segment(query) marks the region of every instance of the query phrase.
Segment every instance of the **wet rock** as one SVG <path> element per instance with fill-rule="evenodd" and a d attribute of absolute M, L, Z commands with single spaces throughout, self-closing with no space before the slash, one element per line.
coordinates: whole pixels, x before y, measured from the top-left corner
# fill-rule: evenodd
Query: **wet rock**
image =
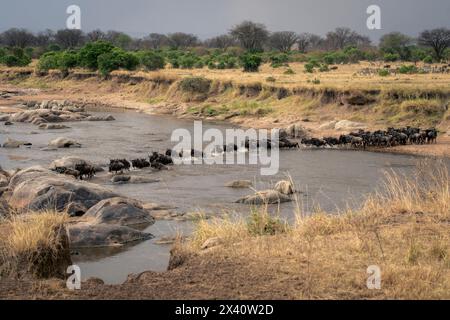
<path fill-rule="evenodd" d="M 335 124 L 335 129 L 338 130 L 345 130 L 362 129 L 366 128 L 366 125 L 362 123 L 350 121 L 348 120 L 341 120 Z"/>
<path fill-rule="evenodd" d="M 8 176 L 7 176 L 1 172 L 1 169 L 0 172 L 0 188 L 4 188 L 8 186 L 9 182 Z"/>
<path fill-rule="evenodd" d="M 87 211 L 83 217 L 87 219 L 92 219 L 89 223 L 96 224 L 114 224 L 124 226 L 128 226 L 148 224 L 153 224 L 154 220 L 148 211 L 143 208 L 142 203 L 136 200 L 120 197 L 103 200 L 92 207 Z"/>
<path fill-rule="evenodd" d="M 286 195 L 282 194 L 279 192 L 275 190 L 267 190 L 265 191 L 261 191 L 254 193 L 256 194 L 246 196 L 241 198 L 236 202 L 239 203 L 248 204 L 252 205 L 273 204 L 275 204 L 293 201 Z"/>
<path fill-rule="evenodd" d="M 3 125 L 9 126 L 13 125 L 13 123 L 9 121 L 7 121 L 3 123 L 5 124 Z"/>
<path fill-rule="evenodd" d="M 90 116 L 85 119 L 85 120 L 90 121 L 113 121 L 116 119 L 111 115 L 107 115 L 109 116 Z"/>
<path fill-rule="evenodd" d="M 117 197 L 117 194 L 101 186 L 84 181 L 79 181 L 67 176 L 57 174 L 40 166 L 36 166 L 23 170 L 19 171 L 12 176 L 8 187 L 11 193 L 9 199 L 9 203 L 12 208 L 19 210 L 25 210 L 29 209 L 36 211 L 55 209 L 61 212 L 67 211 L 72 216 L 77 216 L 82 215 L 90 208 L 102 200 L 110 198 Z"/>
<path fill-rule="evenodd" d="M 137 184 L 156 183 L 160 181 L 161 180 L 156 179 L 152 179 L 144 177 L 136 176 L 123 175 L 120 175 L 112 177 L 111 182 L 115 184 Z"/>
<path fill-rule="evenodd" d="M 66 167 L 64 168 L 75 170 L 76 165 L 82 165 L 94 167 L 96 172 L 100 172 L 104 169 L 92 163 L 91 162 L 81 158 L 72 156 L 68 156 L 53 161 L 50 165 L 48 169 L 53 170 L 59 167 Z"/>
<path fill-rule="evenodd" d="M 20 141 L 12 139 L 8 137 L 4 143 L 3 146 L 3 148 L 18 148 L 21 146 L 27 146 L 32 145 L 29 143 L 24 141 Z"/>
<path fill-rule="evenodd" d="M 295 192 L 294 187 L 291 181 L 285 180 L 281 181 L 279 181 L 275 186 L 274 190 L 278 191 L 280 193 L 286 195 L 290 195 L 294 193 Z"/>
<path fill-rule="evenodd" d="M 14 114 L 9 117 L 9 121 L 18 122 L 31 123 L 37 125 L 44 123 L 51 123 L 69 121 L 78 121 L 87 117 L 80 113 L 76 113 L 65 111 L 59 111 L 44 109 L 37 109 L 35 110 L 28 110 L 19 112 Z"/>
<path fill-rule="evenodd" d="M 81 144 L 73 140 L 67 138 L 61 137 L 60 137 L 49 142 L 49 147 L 64 148 L 77 147 L 81 147 Z"/>
<path fill-rule="evenodd" d="M 226 184 L 225 186 L 231 188 L 249 188 L 253 186 L 253 183 L 249 180 L 235 180 L 237 181 L 232 181 Z"/>
<path fill-rule="evenodd" d="M 122 184 L 127 183 L 131 180 L 131 176 L 125 175 L 118 175 L 113 177 L 112 176 L 111 182 L 117 184 Z"/>
<path fill-rule="evenodd" d="M 70 128 L 70 127 L 60 124 L 55 124 L 43 123 L 39 125 L 39 129 L 46 130 L 57 130 Z"/>
<path fill-rule="evenodd" d="M 148 233 L 143 232 L 124 226 L 105 224 L 100 224 L 78 223 L 67 227 L 69 238 L 71 248 L 83 248 L 108 247 L 121 246 L 133 242 L 147 240 L 153 238 L 153 235 Z"/>

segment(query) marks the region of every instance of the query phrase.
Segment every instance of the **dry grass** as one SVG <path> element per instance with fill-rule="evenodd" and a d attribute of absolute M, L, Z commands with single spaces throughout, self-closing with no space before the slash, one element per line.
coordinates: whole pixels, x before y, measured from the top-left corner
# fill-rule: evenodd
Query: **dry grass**
<path fill-rule="evenodd" d="M 274 291 L 285 291 L 288 298 L 297 299 L 369 299 L 373 298 L 406 299 L 450 299 L 450 191 L 449 173 L 444 164 L 431 167 L 426 164 L 418 167 L 415 176 L 406 177 L 394 172 L 387 172 L 383 190 L 369 196 L 359 210 L 347 210 L 336 215 L 320 213 L 307 217 L 299 215 L 296 224 L 273 236 L 254 234 L 249 230 L 249 219 L 200 221 L 192 239 L 185 245 L 189 250 L 207 255 L 207 259 L 242 262 L 249 266 L 256 278 L 272 279 L 270 283 L 253 285 L 258 289 L 272 287 Z M 366 285 L 368 276 L 367 268 L 372 265 L 380 266 L 382 274 L 382 290 L 369 290 Z M 222 240 L 220 246 L 204 251 L 200 250 L 202 243 L 213 236 Z"/>
<path fill-rule="evenodd" d="M 19 215 L 12 215 L 3 222 L 1 226 L 4 233 L 0 240 L 0 250 L 3 262 L 2 271 L 8 273 L 19 273 L 24 270 L 38 273 L 38 275 L 55 272 L 51 269 L 56 266 L 50 263 L 57 261 L 63 249 L 61 233 L 64 229 L 64 225 L 68 220 L 68 215 L 52 211 L 45 211 L 47 212 L 30 213 Z"/>

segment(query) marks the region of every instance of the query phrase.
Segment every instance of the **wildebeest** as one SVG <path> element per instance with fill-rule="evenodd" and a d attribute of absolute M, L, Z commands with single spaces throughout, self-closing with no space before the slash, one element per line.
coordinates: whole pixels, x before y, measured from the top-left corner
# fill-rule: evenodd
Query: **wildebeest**
<path fill-rule="evenodd" d="M 87 179 L 92 179 L 95 175 L 96 171 L 94 167 L 90 165 L 85 163 L 80 163 L 82 164 L 76 164 L 75 166 L 75 170 L 79 172 L 79 176 L 80 180 L 83 180 L 83 176 Z"/>
<path fill-rule="evenodd" d="M 150 162 L 145 159 L 133 159 L 135 160 L 131 160 L 131 161 L 133 168 L 140 169 L 146 168 L 150 167 Z"/>
<path fill-rule="evenodd" d="M 112 159 L 114 160 L 110 160 L 109 171 L 110 172 L 119 173 L 117 172 L 122 172 L 126 169 L 129 169 L 130 167 L 127 168 L 126 164 L 124 164 L 122 160 L 116 159 Z"/>

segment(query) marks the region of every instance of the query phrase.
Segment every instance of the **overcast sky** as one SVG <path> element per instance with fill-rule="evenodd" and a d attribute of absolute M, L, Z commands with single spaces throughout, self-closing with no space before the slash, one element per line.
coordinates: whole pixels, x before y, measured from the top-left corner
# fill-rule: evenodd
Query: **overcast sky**
<path fill-rule="evenodd" d="M 72 4 L 80 5 L 82 12 L 82 30 L 87 31 L 95 29 L 124 31 L 134 36 L 142 36 L 152 32 L 167 33 L 179 31 L 196 34 L 203 39 L 226 32 L 234 25 L 245 19 L 264 23 L 272 31 L 290 30 L 298 32 L 310 32 L 322 35 L 338 26 L 346 26 L 377 40 L 381 34 L 393 31 L 399 31 L 414 36 L 424 29 L 439 27 L 450 27 L 450 0 L 243 0 L 37 0 L 1 0 L 0 9 L 0 32 L 12 27 L 21 27 L 36 31 L 64 28 L 67 17 L 66 8 Z M 371 3 L 381 6 L 382 20 L 382 31 L 369 31 L 366 26 L 366 9 Z"/>

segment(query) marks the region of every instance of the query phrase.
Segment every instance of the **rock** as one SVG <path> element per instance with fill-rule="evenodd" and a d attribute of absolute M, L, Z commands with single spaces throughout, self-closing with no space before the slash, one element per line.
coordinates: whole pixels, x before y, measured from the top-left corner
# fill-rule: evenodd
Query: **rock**
<path fill-rule="evenodd" d="M 105 284 L 103 280 L 99 278 L 92 277 L 83 282 L 83 285 L 101 286 Z"/>
<path fill-rule="evenodd" d="M 70 127 L 60 124 L 55 124 L 43 123 L 39 125 L 39 129 L 46 130 L 55 130 L 66 129 Z"/>
<path fill-rule="evenodd" d="M 78 223 L 67 227 L 71 249 L 72 248 L 83 248 L 108 247 L 121 246 L 133 242 L 147 240 L 153 238 L 153 235 L 133 229 L 129 227 L 105 224 Z"/>
<path fill-rule="evenodd" d="M 85 120 L 90 121 L 113 121 L 116 119 L 111 115 L 107 115 L 109 116 L 90 116 L 85 119 Z"/>
<path fill-rule="evenodd" d="M 121 197 L 117 197 L 115 198 L 105 199 L 96 204 L 87 211 L 83 217 L 88 219 L 92 219 L 91 224 L 114 224 L 124 226 L 128 226 L 148 224 L 153 224 L 154 220 L 148 211 L 144 209 L 142 205 L 139 201 Z"/>
<path fill-rule="evenodd" d="M 226 184 L 225 186 L 231 188 L 249 188 L 253 186 L 253 183 L 249 180 L 235 180 L 237 181 L 233 181 Z"/>
<path fill-rule="evenodd" d="M 65 175 L 60 175 L 39 166 L 35 166 L 24 170 L 19 171 L 12 176 L 9 183 L 9 188 L 11 195 L 9 198 L 9 203 L 12 208 L 19 210 L 28 210 L 39 211 L 53 209 L 64 212 L 66 209 L 71 216 L 78 216 L 82 215 L 90 208 L 102 200 L 117 197 L 117 194 L 101 186 L 84 181 L 79 181 Z"/>
<path fill-rule="evenodd" d="M 0 115 L 0 122 L 4 122 L 9 121 L 10 117 L 10 115 Z"/>
<path fill-rule="evenodd" d="M 281 203 L 288 202 L 292 201 L 289 197 L 275 190 L 264 190 L 266 191 L 261 191 L 257 192 L 253 195 L 249 195 L 242 198 L 237 201 L 237 203 L 249 204 L 253 205 L 272 204 L 276 204 Z"/>
<path fill-rule="evenodd" d="M 10 212 L 8 203 L 4 199 L 0 198 L 0 219 L 4 218 L 8 216 Z"/>
<path fill-rule="evenodd" d="M 32 145 L 29 143 L 24 141 L 20 141 L 12 139 L 8 137 L 4 143 L 3 146 L 3 148 L 18 148 L 23 145 Z"/>
<path fill-rule="evenodd" d="M 95 168 L 96 172 L 99 172 L 104 169 L 102 169 L 92 163 L 91 162 L 78 157 L 70 156 L 68 156 L 55 160 L 50 164 L 49 169 L 52 170 L 56 169 L 58 167 L 64 167 L 70 169 L 75 170 L 76 165 L 86 165 L 91 166 Z M 97 170 L 100 169 L 102 170 Z"/>
<path fill-rule="evenodd" d="M 330 130 L 335 129 L 335 128 L 337 121 L 331 121 L 324 123 L 317 128 L 320 130 Z"/>
<path fill-rule="evenodd" d="M 64 148 L 77 147 L 81 147 L 81 144 L 73 140 L 67 138 L 61 137 L 60 137 L 49 142 L 49 147 Z"/>
<path fill-rule="evenodd" d="M 4 188 L 8 186 L 9 182 L 9 180 L 7 176 L 1 172 L 1 169 L 0 172 L 0 188 Z"/>
<path fill-rule="evenodd" d="M 286 130 L 288 137 L 293 138 L 298 138 L 302 139 L 307 137 L 308 135 L 308 134 L 305 128 L 302 126 L 298 124 L 292 124 L 294 125 L 290 125 Z"/>
<path fill-rule="evenodd" d="M 9 121 L 7 121 L 3 123 L 5 124 L 3 125 L 9 126 L 13 125 L 13 123 Z"/>
<path fill-rule="evenodd" d="M 346 130 L 361 129 L 365 129 L 366 127 L 366 125 L 362 123 L 349 121 L 350 120 L 341 120 L 335 124 L 335 129 L 338 130 Z"/>
<path fill-rule="evenodd" d="M 67 111 L 60 111 L 45 109 L 37 109 L 35 110 L 29 110 L 23 111 L 13 114 L 9 117 L 9 121 L 31 123 L 37 125 L 44 123 L 51 123 L 69 121 L 77 121 L 85 119 L 87 116 L 80 113 L 75 113 Z"/>
<path fill-rule="evenodd" d="M 295 192 L 294 187 L 292 182 L 288 180 L 282 180 L 284 181 L 279 181 L 275 186 L 274 190 L 275 190 L 282 194 L 286 195 L 290 195 L 294 193 Z"/>
<path fill-rule="evenodd" d="M 203 244 L 202 243 L 201 249 L 204 250 L 221 245 L 222 244 L 222 240 L 220 238 L 216 237 L 212 238 L 207 239 Z"/>
<path fill-rule="evenodd" d="M 161 181 L 157 179 L 152 179 L 144 177 L 136 176 L 123 175 L 119 175 L 117 176 L 112 177 L 111 182 L 115 184 L 128 184 L 128 183 L 132 184 L 136 184 L 155 183 Z"/>

